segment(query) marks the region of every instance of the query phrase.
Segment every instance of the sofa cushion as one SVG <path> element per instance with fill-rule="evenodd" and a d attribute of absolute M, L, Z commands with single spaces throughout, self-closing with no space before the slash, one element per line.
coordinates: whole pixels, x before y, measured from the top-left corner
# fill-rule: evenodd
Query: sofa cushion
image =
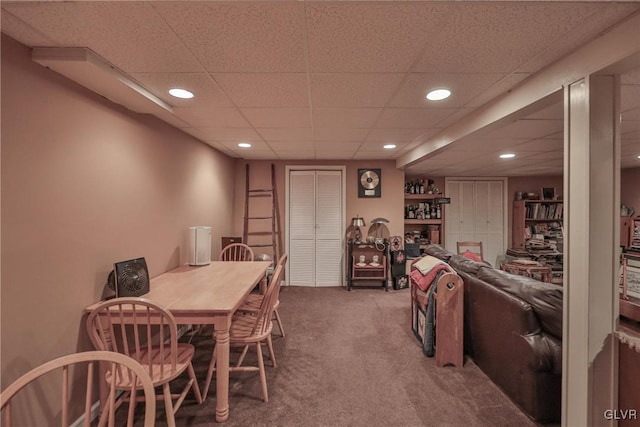
<path fill-rule="evenodd" d="M 448 262 L 450 258 L 453 254 L 451 252 L 436 244 L 432 244 L 427 246 L 424 252 L 429 255 L 433 256 L 443 261 Z"/>
<path fill-rule="evenodd" d="M 473 275 L 475 275 L 482 269 L 488 268 L 493 269 L 489 265 L 483 262 L 478 262 L 460 255 L 453 254 L 449 260 L 449 265 L 457 271 L 461 271 Z"/>
<path fill-rule="evenodd" d="M 461 255 L 466 258 L 470 259 L 477 262 L 481 262 L 482 260 L 480 256 L 474 252 L 469 249 L 467 249 Z"/>
<path fill-rule="evenodd" d="M 513 295 L 518 297 L 531 304 L 541 323 L 544 330 L 561 339 L 562 335 L 563 291 L 562 286 L 538 281 L 534 279 L 522 276 L 512 274 L 499 270 L 487 268 L 478 269 L 477 278 L 493 285 Z"/>

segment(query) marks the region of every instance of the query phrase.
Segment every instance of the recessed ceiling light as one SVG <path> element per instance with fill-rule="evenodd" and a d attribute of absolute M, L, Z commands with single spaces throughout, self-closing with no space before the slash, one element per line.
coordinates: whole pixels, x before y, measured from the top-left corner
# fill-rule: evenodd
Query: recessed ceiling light
<path fill-rule="evenodd" d="M 392 149 L 396 148 L 396 145 L 394 144 L 386 144 L 382 147 L 385 149 Z"/>
<path fill-rule="evenodd" d="M 194 97 L 193 93 L 185 89 L 177 88 L 173 88 L 169 90 L 170 95 L 171 95 L 175 97 L 185 99 L 189 99 Z"/>
<path fill-rule="evenodd" d="M 640 155 L 638 155 L 637 158 L 640 159 Z"/>
<path fill-rule="evenodd" d="M 250 148 L 253 146 L 249 143 L 240 143 L 239 142 L 238 147 L 245 148 Z"/>
<path fill-rule="evenodd" d="M 427 93 L 426 97 L 428 100 L 435 101 L 442 100 L 447 98 L 451 95 L 451 91 L 447 89 L 436 89 Z"/>
<path fill-rule="evenodd" d="M 513 153 L 507 153 L 499 155 L 500 158 L 505 159 L 514 158 L 515 156 L 515 154 Z"/>

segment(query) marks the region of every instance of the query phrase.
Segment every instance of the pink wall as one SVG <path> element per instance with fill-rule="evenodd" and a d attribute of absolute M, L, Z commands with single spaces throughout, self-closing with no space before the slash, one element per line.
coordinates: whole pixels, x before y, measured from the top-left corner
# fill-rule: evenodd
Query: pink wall
<path fill-rule="evenodd" d="M 1 373 L 3 389 L 19 375 L 45 361 L 61 355 L 92 349 L 85 333 L 82 315 L 84 307 L 100 299 L 112 262 L 145 256 L 152 277 L 187 261 L 188 226 L 209 225 L 213 227 L 214 257 L 219 250 L 219 237 L 232 231 L 234 160 L 152 116 L 136 114 L 114 104 L 32 61 L 28 49 L 2 34 L 2 170 L 2 230 Z"/>
<path fill-rule="evenodd" d="M 268 185 L 270 178 L 270 164 L 275 163 L 276 179 L 280 212 L 283 249 L 285 246 L 284 235 L 285 221 L 285 166 L 332 165 L 346 165 L 346 215 L 344 227 L 346 231 L 352 217 L 358 215 L 364 218 L 367 224 L 362 231 L 365 236 L 370 224 L 370 220 L 376 217 L 384 217 L 391 221 L 387 225 L 392 235 L 402 235 L 404 231 L 404 171 L 396 169 L 394 161 L 337 161 L 333 160 L 305 161 L 300 160 L 280 161 L 255 160 L 249 161 L 251 181 L 251 188 L 261 188 Z M 357 187 L 358 172 L 359 168 L 380 168 L 382 177 L 381 198 L 362 199 L 358 198 Z M 235 210 L 238 214 L 235 219 L 234 229 L 237 236 L 241 236 L 243 231 L 243 224 L 242 219 L 244 210 L 245 190 L 245 167 L 247 160 L 236 160 Z M 267 212 L 270 207 L 269 203 L 261 205 L 254 205 L 258 208 L 252 212 Z"/>
<path fill-rule="evenodd" d="M 635 216 L 640 216 L 640 167 L 622 169 L 621 174 L 621 204 L 631 207 L 635 209 Z"/>

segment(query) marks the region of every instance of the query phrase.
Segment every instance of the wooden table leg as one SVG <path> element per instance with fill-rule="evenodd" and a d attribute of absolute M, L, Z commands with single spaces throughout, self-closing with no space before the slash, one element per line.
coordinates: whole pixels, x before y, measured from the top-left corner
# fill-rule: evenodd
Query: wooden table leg
<path fill-rule="evenodd" d="M 227 420 L 229 416 L 228 391 L 229 393 L 229 356 L 230 348 L 229 344 L 230 340 L 229 329 L 230 318 L 226 325 L 215 330 L 216 344 L 216 421 L 223 422 Z"/>

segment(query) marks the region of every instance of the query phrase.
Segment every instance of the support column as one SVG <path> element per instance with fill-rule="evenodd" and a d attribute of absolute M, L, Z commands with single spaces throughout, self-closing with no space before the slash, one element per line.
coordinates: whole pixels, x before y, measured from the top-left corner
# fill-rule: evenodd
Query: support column
<path fill-rule="evenodd" d="M 620 147 L 619 136 L 620 86 L 618 77 L 591 75 L 565 87 L 565 111 L 564 226 L 564 266 L 563 399 L 562 426 L 587 426 L 614 425 L 614 421 L 605 419 L 605 411 L 617 408 L 617 348 L 613 334 L 616 328 L 619 308 L 618 281 Z"/>

